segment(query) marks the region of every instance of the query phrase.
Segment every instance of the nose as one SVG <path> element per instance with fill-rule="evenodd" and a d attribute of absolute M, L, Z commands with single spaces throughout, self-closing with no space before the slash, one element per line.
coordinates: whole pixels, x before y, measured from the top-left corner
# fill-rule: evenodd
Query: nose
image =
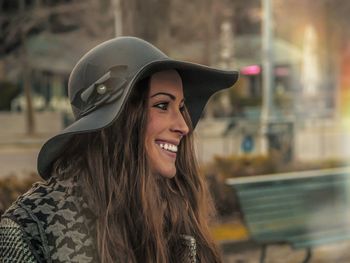
<path fill-rule="evenodd" d="M 176 112 L 173 117 L 174 117 L 173 122 L 172 131 L 177 132 L 181 137 L 187 135 L 189 132 L 189 128 L 184 118 L 183 114 L 179 111 L 180 112 Z"/>

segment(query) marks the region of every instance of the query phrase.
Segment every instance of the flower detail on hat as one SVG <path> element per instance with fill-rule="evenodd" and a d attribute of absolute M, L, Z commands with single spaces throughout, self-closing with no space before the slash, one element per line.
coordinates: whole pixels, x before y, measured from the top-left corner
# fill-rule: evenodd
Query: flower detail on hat
<path fill-rule="evenodd" d="M 107 87 L 103 84 L 99 84 L 97 87 L 97 93 L 101 95 L 105 94 L 107 90 Z"/>
<path fill-rule="evenodd" d="M 125 65 L 117 65 L 109 69 L 107 73 L 106 73 L 87 88 L 77 93 L 71 104 L 80 109 L 79 118 L 80 118 L 86 115 L 103 105 L 114 101 L 122 95 L 124 90 L 125 85 L 127 82 L 126 74 L 127 66 Z"/>

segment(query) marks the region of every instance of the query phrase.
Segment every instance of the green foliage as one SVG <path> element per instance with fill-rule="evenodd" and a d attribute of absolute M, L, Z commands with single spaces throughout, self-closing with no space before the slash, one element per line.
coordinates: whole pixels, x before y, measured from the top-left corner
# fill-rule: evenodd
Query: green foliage
<path fill-rule="evenodd" d="M 26 192 L 32 185 L 34 183 L 40 180 L 39 176 L 35 173 L 33 172 L 21 177 L 20 177 L 13 174 L 0 178 L 0 215 L 22 194 Z"/>
<path fill-rule="evenodd" d="M 11 108 L 11 103 L 12 99 L 16 97 L 20 92 L 20 90 L 17 86 L 10 82 L 6 81 L 0 81 L 0 110 L 10 110 Z"/>
<path fill-rule="evenodd" d="M 277 165 L 275 161 L 267 156 L 258 155 L 256 156 L 251 155 L 243 156 L 238 156 L 233 155 L 229 156 L 216 156 L 211 164 L 210 164 L 204 168 L 205 172 L 211 174 L 219 174 L 225 178 L 245 176 L 273 173 L 277 170 Z"/>
<path fill-rule="evenodd" d="M 234 88 L 229 89 L 215 94 L 211 98 L 209 103 L 212 105 L 214 116 L 218 117 L 233 116 L 242 116 L 243 112 L 246 107 L 260 107 L 262 103 L 262 96 L 248 96 L 243 94 L 241 90 L 245 89 L 242 83 L 238 81 Z M 228 97 L 230 105 L 230 112 L 227 112 L 228 109 L 225 109 L 220 101 L 220 97 Z"/>
<path fill-rule="evenodd" d="M 231 104 L 235 106 L 236 105 L 240 105 L 238 106 L 243 107 L 250 106 L 248 107 L 256 106 L 260 106 L 262 102 L 262 98 L 261 96 L 257 97 L 247 96 L 241 94 L 239 90 L 243 88 L 237 87 L 237 89 L 236 87 L 229 89 L 228 92 Z"/>
<path fill-rule="evenodd" d="M 249 96 L 245 95 L 243 91 L 247 88 L 244 84 L 243 81 L 239 80 L 235 85 L 235 87 L 228 90 L 227 89 L 227 93 L 229 97 L 230 102 L 233 108 L 233 115 L 237 115 L 237 116 L 241 115 L 246 107 L 260 107 L 262 103 L 262 98 L 261 96 L 255 97 L 257 96 Z"/>
<path fill-rule="evenodd" d="M 217 213 L 220 217 L 221 218 L 226 217 L 230 217 L 236 211 L 238 211 L 238 205 L 236 201 L 236 197 L 232 190 L 225 184 L 222 177 L 216 175 L 216 174 L 212 174 L 206 176 L 207 183 L 209 187 L 209 191 L 213 200 Z"/>
<path fill-rule="evenodd" d="M 204 174 L 218 174 L 225 179 L 229 178 L 268 174 L 279 173 L 283 173 L 297 171 L 310 170 L 325 169 L 346 166 L 347 164 L 346 160 L 332 159 L 319 161 L 299 162 L 296 161 L 288 163 L 282 162 L 278 153 L 271 152 L 269 156 L 259 155 L 252 155 L 238 156 L 234 155 L 226 156 L 216 156 L 212 162 L 202 167 Z"/>

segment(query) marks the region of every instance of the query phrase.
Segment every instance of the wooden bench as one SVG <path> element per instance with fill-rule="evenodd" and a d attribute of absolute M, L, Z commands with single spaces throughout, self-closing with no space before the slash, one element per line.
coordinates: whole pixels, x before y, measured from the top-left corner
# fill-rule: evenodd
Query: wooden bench
<path fill-rule="evenodd" d="M 228 179 L 226 183 L 236 191 L 245 224 L 248 229 L 251 239 L 263 246 L 260 258 L 261 263 L 265 261 L 268 244 L 288 243 L 295 249 L 306 249 L 306 255 L 303 262 L 309 262 L 312 255 L 312 248 L 319 245 L 350 239 L 350 167 L 333 169 L 299 172 Z"/>

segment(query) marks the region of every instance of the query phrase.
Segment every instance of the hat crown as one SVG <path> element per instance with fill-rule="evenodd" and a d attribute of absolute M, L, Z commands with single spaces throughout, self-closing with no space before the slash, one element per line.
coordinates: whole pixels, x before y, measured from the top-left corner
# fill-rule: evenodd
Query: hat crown
<path fill-rule="evenodd" d="M 71 104 L 72 103 L 77 94 L 83 91 L 93 84 L 107 72 L 112 68 L 116 66 L 125 66 L 126 70 L 123 72 L 124 78 L 129 79 L 133 77 L 142 67 L 151 62 L 168 58 L 164 53 L 154 46 L 144 40 L 134 37 L 118 37 L 102 43 L 91 50 L 83 56 L 75 66 L 70 74 L 68 86 L 68 93 Z M 72 104 L 72 107 L 75 117 L 79 116 L 81 110 Z"/>

